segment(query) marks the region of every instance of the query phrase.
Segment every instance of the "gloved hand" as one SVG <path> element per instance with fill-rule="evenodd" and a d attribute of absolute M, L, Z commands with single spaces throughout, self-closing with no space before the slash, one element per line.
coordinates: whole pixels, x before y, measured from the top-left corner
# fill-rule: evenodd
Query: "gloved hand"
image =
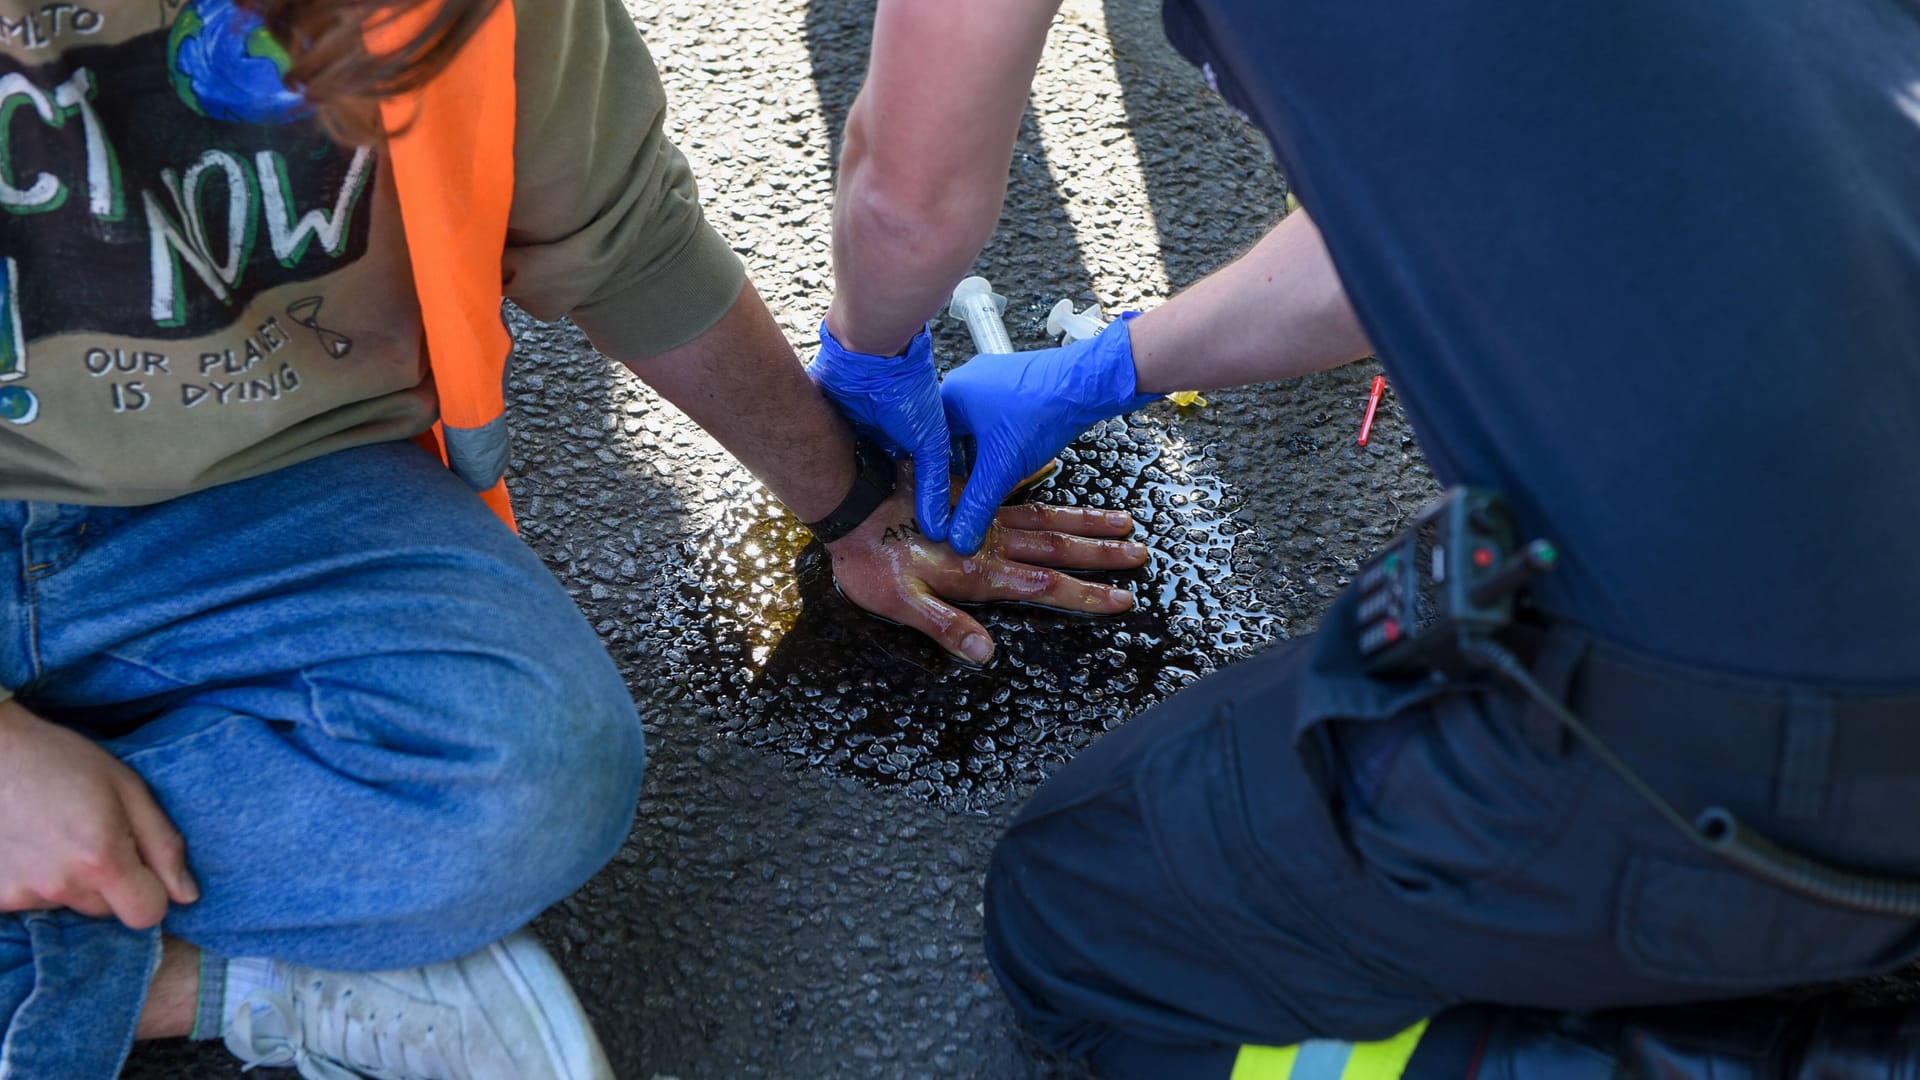
<path fill-rule="evenodd" d="M 916 489 L 916 517 L 921 533 L 936 542 L 946 539 L 949 522 L 949 435 L 941 403 L 929 332 L 923 327 L 900 357 L 884 357 L 847 350 L 834 338 L 823 319 L 819 332 L 821 348 L 806 372 L 853 427 L 895 455 L 911 455 L 916 476 L 923 479 Z"/>
<path fill-rule="evenodd" d="M 952 518 L 947 538 L 955 550 L 966 555 L 977 551 L 1001 501 L 1020 483 L 1096 422 L 1132 411 L 1162 395 L 1137 393 L 1130 335 L 1125 323 L 1138 314 L 1128 311 L 1095 337 L 1057 348 L 978 356 L 948 374 L 940 388 L 949 426 L 956 434 L 972 434 L 977 440 L 973 469 Z"/>

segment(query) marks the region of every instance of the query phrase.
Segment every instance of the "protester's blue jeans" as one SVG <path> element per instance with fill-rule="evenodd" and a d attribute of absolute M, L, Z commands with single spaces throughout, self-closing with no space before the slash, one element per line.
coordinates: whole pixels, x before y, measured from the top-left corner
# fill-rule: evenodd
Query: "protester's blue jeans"
<path fill-rule="evenodd" d="M 451 959 L 508 933 L 580 885 L 615 853 L 630 825 L 643 765 L 642 731 L 626 688 L 591 628 L 542 564 L 467 488 L 411 442 L 351 450 L 156 506 L 123 509 L 0 501 L 0 681 L 35 713 L 89 734 L 139 773 L 183 835 L 203 899 L 171 911 L 162 929 L 219 956 L 261 956 L 332 969 L 378 970 Z M 0 1076 L 8 1080 L 106 1080 L 121 1068 L 159 954 L 161 933 L 57 911 L 0 915 Z"/>

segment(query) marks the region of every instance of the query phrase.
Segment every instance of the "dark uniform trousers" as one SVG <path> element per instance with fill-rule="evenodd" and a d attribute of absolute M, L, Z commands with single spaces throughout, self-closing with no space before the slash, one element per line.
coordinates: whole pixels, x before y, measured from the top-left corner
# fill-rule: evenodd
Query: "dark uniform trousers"
<path fill-rule="evenodd" d="M 1768 885 L 1692 846 L 1520 692 L 1487 679 L 1385 681 L 1363 675 L 1349 638 L 1351 596 L 1331 608 L 1319 635 L 1278 645 L 1206 678 L 1109 734 L 1046 783 L 1017 817 L 993 858 L 985 895 L 988 956 L 1023 1023 L 1050 1050 L 1091 1060 L 1105 1076 L 1167 1078 L 1229 1076 L 1240 1045 L 1384 1039 L 1456 1006 L 1488 1002 L 1566 1011 L 1719 1000 L 1893 970 L 1920 956 L 1920 922 L 1830 907 Z M 1844 866 L 1920 876 L 1920 692 L 1863 693 L 1705 674 L 1636 655 L 1561 624 L 1508 635 L 1535 673 L 1685 815 L 1721 804 L 1775 841 Z"/>

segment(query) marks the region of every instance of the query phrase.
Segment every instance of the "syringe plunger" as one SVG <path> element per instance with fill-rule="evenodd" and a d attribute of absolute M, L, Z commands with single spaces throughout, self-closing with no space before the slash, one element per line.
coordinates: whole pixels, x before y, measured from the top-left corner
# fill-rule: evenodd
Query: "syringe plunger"
<path fill-rule="evenodd" d="M 1071 299 L 1062 299 L 1050 311 L 1046 325 L 1046 333 L 1050 339 L 1065 334 L 1060 344 L 1065 345 L 1097 336 L 1105 327 L 1104 315 L 1097 303 L 1081 311 L 1075 312 Z"/>

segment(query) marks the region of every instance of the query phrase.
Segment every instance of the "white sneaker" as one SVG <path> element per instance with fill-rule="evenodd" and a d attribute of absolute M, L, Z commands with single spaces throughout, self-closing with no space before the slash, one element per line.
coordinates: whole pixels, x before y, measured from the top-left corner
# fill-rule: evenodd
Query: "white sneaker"
<path fill-rule="evenodd" d="M 251 992 L 229 1022 L 224 1043 L 246 1066 L 293 1067 L 309 1080 L 613 1080 L 613 1072 L 581 1006 L 555 963 L 529 932 L 522 930 L 458 960 L 412 969 L 370 973 L 336 972 L 286 965 L 283 990 Z"/>

